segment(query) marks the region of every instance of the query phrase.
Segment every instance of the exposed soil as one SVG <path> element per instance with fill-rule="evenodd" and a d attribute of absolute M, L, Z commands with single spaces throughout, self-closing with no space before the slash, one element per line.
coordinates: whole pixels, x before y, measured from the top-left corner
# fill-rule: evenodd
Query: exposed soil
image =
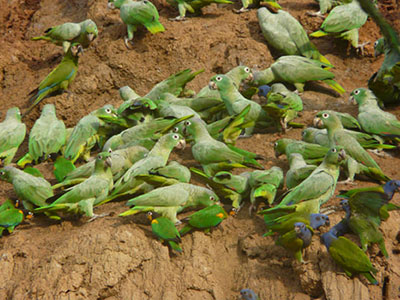
<path fill-rule="evenodd" d="M 125 209 L 123 202 L 105 204 L 97 212 L 113 212 L 113 215 L 88 223 L 84 220 L 53 222 L 41 215 L 17 228 L 14 233 L 0 239 L 0 299 L 198 299 L 238 299 L 240 289 L 248 287 L 256 291 L 262 300 L 295 299 L 399 299 L 400 275 L 399 212 L 392 212 L 390 219 L 381 225 L 390 257 L 387 261 L 376 246 L 369 250 L 370 257 L 377 270 L 378 286 L 370 286 L 363 278 L 350 279 L 341 273 L 319 241 L 319 233 L 315 234 L 312 245 L 305 251 L 305 258 L 309 263 L 301 266 L 282 248 L 275 246 L 273 238 L 262 238 L 265 228 L 262 218 L 248 215 L 248 205 L 235 217 L 229 218 L 210 234 L 195 232 L 183 238 L 183 254 L 176 255 L 154 238 L 144 216 L 120 219 L 117 215 Z M 260 30 L 255 10 L 239 15 L 231 11 L 240 8 L 239 2 L 232 6 L 211 6 L 203 9 L 204 16 L 190 17 L 184 22 L 168 21 L 179 12 L 161 1 L 157 3 L 166 32 L 151 36 L 143 27 L 135 34 L 133 50 L 127 50 L 123 42 L 126 29 L 119 17 L 118 11 L 107 10 L 107 1 L 86 0 L 0 0 L 0 97 L 2 118 L 9 107 L 27 108 L 28 95 L 62 58 L 62 49 L 49 43 L 29 41 L 32 36 L 40 35 L 46 28 L 69 21 L 77 22 L 90 17 L 99 26 L 99 37 L 80 59 L 79 74 L 70 87 L 74 94 L 68 99 L 66 94 L 45 99 L 40 107 L 47 103 L 55 103 L 58 114 L 69 128 L 91 111 L 107 103 L 117 106 L 122 102 L 118 95 L 118 87 L 129 85 L 140 94 L 145 94 L 153 85 L 174 73 L 186 68 L 206 70 L 188 86 L 197 91 L 207 84 L 212 75 L 227 71 L 240 64 L 259 69 L 267 68 L 277 55 L 268 49 Z M 318 48 L 335 66 L 336 79 L 348 92 L 339 98 L 323 85 L 307 84 L 303 97 L 305 111 L 297 121 L 309 124 L 317 111 L 326 108 L 356 114 L 356 107 L 350 105 L 347 100 L 350 92 L 355 88 L 366 86 L 367 78 L 380 67 L 383 58 L 373 59 L 372 43 L 381 35 L 377 27 L 370 19 L 360 31 L 360 42 L 370 41 L 363 56 L 348 48 L 346 42 L 331 38 L 313 39 Z M 273 154 L 272 142 L 281 137 L 280 133 L 270 134 L 256 134 L 252 138 L 238 141 L 238 146 L 268 157 L 264 163 L 266 167 L 277 165 L 287 170 L 288 164 L 285 158 L 276 159 Z M 316 31 L 323 19 L 306 16 L 306 10 L 318 11 L 318 5 L 311 0 L 283 1 L 279 3 L 300 21 L 308 32 Z M 398 152 L 392 152 L 393 158 L 374 157 L 388 176 L 399 178 L 400 157 Z M 396 28 L 400 29 L 400 10 L 396 1 L 386 0 L 380 4 Z M 0 182 L 0 202 L 15 195 L 10 184 Z M 184 153 L 175 151 L 173 158 L 183 163 L 192 156 L 188 148 Z M 29 129 L 39 115 L 41 109 L 36 109 L 24 120 Z M 38 166 L 48 179 L 52 179 L 50 163 Z M 284 136 L 300 139 L 301 129 L 292 129 Z M 330 216 L 333 224 L 340 220 L 342 213 L 336 212 Z M 27 140 L 18 152 L 17 158 L 27 150 Z M 400 119 L 400 108 L 388 109 Z M 371 182 L 357 181 L 357 186 L 371 185 Z M 400 196 L 395 196 L 393 202 L 400 205 Z M 337 190 L 350 188 L 339 184 Z M 336 204 L 338 200 L 332 199 L 328 204 Z"/>

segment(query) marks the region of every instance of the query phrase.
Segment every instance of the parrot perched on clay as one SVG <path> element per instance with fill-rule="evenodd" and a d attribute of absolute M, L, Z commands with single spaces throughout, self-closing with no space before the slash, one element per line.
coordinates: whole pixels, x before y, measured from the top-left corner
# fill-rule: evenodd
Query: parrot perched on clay
<path fill-rule="evenodd" d="M 292 153 L 297 153 L 301 154 L 306 162 L 311 163 L 317 163 L 322 161 L 329 149 L 328 147 L 324 147 L 320 145 L 292 139 L 283 138 L 276 141 L 274 145 L 275 152 L 275 156 L 278 158 L 280 155 L 285 154 L 289 158 Z"/>
<path fill-rule="evenodd" d="M 134 32 L 136 31 L 138 26 L 142 25 L 146 27 L 152 34 L 165 31 L 164 27 L 159 21 L 159 14 L 157 9 L 151 1 L 147 0 L 136 1 L 130 0 L 109 0 L 108 5 L 109 8 L 113 9 L 117 8 L 120 9 L 120 16 L 122 20 L 127 26 L 127 35 L 124 39 L 125 44 L 128 49 L 129 47 L 129 42 L 132 42 L 134 36 Z"/>
<path fill-rule="evenodd" d="M 293 254 L 297 261 L 303 263 L 302 251 L 310 245 L 311 243 L 313 232 L 312 228 L 308 226 L 301 222 L 299 222 L 294 224 L 294 229 L 280 236 L 276 242 L 276 244 L 282 246 Z"/>
<path fill-rule="evenodd" d="M 278 205 L 278 207 L 298 203 L 302 201 L 318 200 L 321 205 L 325 203 L 333 196 L 339 175 L 339 163 L 345 159 L 346 154 L 342 147 L 332 147 L 326 155 L 322 163 L 311 173 L 309 177 L 288 192 L 288 193 L 281 201 Z"/>
<path fill-rule="evenodd" d="M 342 267 L 348 277 L 352 277 L 357 274 L 360 274 L 367 278 L 370 283 L 377 285 L 378 281 L 374 278 L 373 274 L 377 273 L 377 271 L 372 265 L 367 255 L 354 243 L 348 239 L 342 236 L 337 238 L 332 232 L 327 232 L 322 235 L 321 239 L 327 250 L 332 258 L 338 265 Z"/>
<path fill-rule="evenodd" d="M 286 176 L 285 183 L 286 181 L 286 186 L 289 190 L 295 187 L 305 180 L 305 179 L 309 177 L 312 172 L 317 168 L 317 166 L 308 164 L 305 161 L 303 157 L 300 153 L 292 153 L 288 158 L 290 167 L 287 173 L 286 172 Z"/>
<path fill-rule="evenodd" d="M 362 8 L 375 22 L 379 27 L 384 38 L 383 45 L 385 56 L 384 60 L 379 70 L 372 75 L 368 81 L 368 86 L 378 98 L 378 99 L 384 103 L 398 104 L 400 100 L 400 41 L 398 33 L 393 29 L 381 14 L 372 0 L 357 0 Z"/>
<path fill-rule="evenodd" d="M 177 214 L 186 208 L 199 206 L 206 207 L 215 204 L 219 199 L 217 195 L 212 191 L 206 188 L 191 184 L 185 183 L 179 183 L 163 187 L 157 188 L 127 201 L 126 206 L 133 206 L 132 208 L 120 214 L 120 216 L 126 216 L 143 212 L 153 211 L 163 216 L 168 218 L 175 223 L 181 223 L 177 218 Z"/>
<path fill-rule="evenodd" d="M 57 45 L 62 46 L 65 53 L 67 53 L 71 45 L 75 43 L 79 43 L 83 48 L 88 48 L 90 44 L 98 35 L 98 31 L 96 23 L 91 20 L 92 19 L 88 19 L 79 23 L 66 23 L 49 28 L 45 31 L 45 35 L 31 38 L 34 40 L 44 40 L 49 41 Z"/>
<path fill-rule="evenodd" d="M 388 112 L 381 110 L 378 104 L 378 100 L 371 90 L 363 88 L 359 88 L 352 91 L 350 95 L 350 99 L 354 104 L 358 104 L 358 110 L 359 110 L 357 118 L 363 130 L 368 133 L 378 135 L 388 139 L 400 139 L 400 121 L 396 117 L 396 116 Z"/>
<path fill-rule="evenodd" d="M 0 170 L 0 179 L 1 179 L 12 184 L 15 192 L 20 200 L 22 201 L 23 205 L 26 209 L 31 211 L 35 207 L 39 207 L 48 205 L 45 200 L 53 196 L 53 191 L 51 187 L 50 183 L 43 178 L 34 176 L 27 173 L 14 167 L 10 166 L 6 166 L 6 167 Z"/>
<path fill-rule="evenodd" d="M 183 235 L 194 229 L 204 230 L 206 233 L 210 231 L 212 227 L 219 225 L 222 221 L 228 217 L 227 213 L 219 204 L 215 204 L 204 208 L 192 214 L 187 218 L 188 222 L 180 231 L 180 234 Z"/>
<path fill-rule="evenodd" d="M 282 56 L 277 60 L 268 68 L 262 71 L 253 71 L 254 80 L 250 84 L 253 86 L 258 86 L 276 82 L 285 82 L 293 84 L 296 88 L 298 92 L 303 92 L 305 83 L 309 81 L 315 81 L 319 80 L 324 82 L 341 95 L 345 91 L 338 83 L 334 81 L 335 75 L 326 69 L 333 67 L 332 65 L 319 62 L 315 60 L 300 56 L 294 55 L 289 55 L 287 56 Z"/>
<path fill-rule="evenodd" d="M 65 144 L 67 132 L 63 120 L 57 119 L 55 107 L 53 104 L 46 104 L 43 108 L 40 118 L 35 123 L 30 131 L 29 140 L 29 152 L 22 158 L 17 163 L 19 167 L 24 167 L 26 163 L 34 162 L 36 164 L 42 161 L 44 161 L 50 158 L 54 159 L 53 155 L 57 155 L 61 148 Z"/>
<path fill-rule="evenodd" d="M 364 12 L 357 0 L 352 2 L 337 6 L 331 10 L 329 14 L 324 21 L 321 26 L 320 30 L 316 31 L 309 35 L 312 37 L 320 37 L 330 35 L 348 40 L 353 47 L 357 49 L 361 49 L 361 53 L 363 53 L 363 48 L 366 44 L 366 43 L 359 45 L 359 37 L 358 30 L 364 25 L 368 18 L 368 14 Z"/>
<path fill-rule="evenodd" d="M 269 45 L 270 45 L 284 55 L 299 55 L 331 65 L 331 64 L 316 48 L 309 40 L 306 32 L 300 23 L 289 13 L 283 10 L 280 10 L 276 13 L 272 13 L 267 8 L 263 7 L 257 10 L 257 16 L 263 35 Z"/>
<path fill-rule="evenodd" d="M 249 104 L 250 106 L 250 110 L 245 117 L 244 121 L 254 123 L 254 125 L 245 129 L 245 134 L 250 137 L 255 127 L 265 127 L 269 126 L 271 120 L 266 113 L 259 104 L 253 101 L 249 100 L 242 96 L 238 90 L 228 76 L 224 75 L 216 75 L 211 78 L 209 85 L 211 89 L 218 90 L 223 101 L 230 116 L 240 114 Z"/>
<path fill-rule="evenodd" d="M 46 78 L 41 81 L 38 88 L 34 90 L 30 93 L 31 96 L 29 100 L 32 103 L 29 108 L 25 111 L 24 116 L 28 114 L 34 107 L 46 97 L 52 95 L 53 93 L 60 92 L 68 91 L 67 89 L 69 85 L 74 79 L 77 74 L 78 70 L 78 60 L 80 56 L 83 51 L 83 47 L 77 43 L 73 43 L 69 48 L 58 66 L 49 73 Z"/>
<path fill-rule="evenodd" d="M 234 147 L 229 147 L 225 144 L 212 138 L 208 132 L 205 126 L 195 120 L 186 120 L 184 123 L 184 131 L 193 137 L 194 143 L 191 148 L 194 159 L 201 164 L 205 172 L 209 176 L 213 176 L 216 172 L 224 170 L 229 170 L 233 167 L 242 167 L 245 165 L 254 166 L 260 168 L 264 168 L 255 160 L 262 158 L 257 155 Z"/>
<path fill-rule="evenodd" d="M 259 0 L 241 0 L 242 4 L 242 8 L 234 12 L 241 13 L 245 12 L 249 10 L 249 8 L 259 8 L 261 2 L 265 5 L 267 5 L 271 10 L 276 11 L 280 11 L 282 8 L 277 1 L 278 0 L 271 0 L 267 1 Z"/>
<path fill-rule="evenodd" d="M 167 242 L 172 249 L 179 253 L 183 251 L 179 244 L 181 242 L 181 238 L 180 234 L 175 225 L 171 220 L 165 217 L 159 217 L 154 219 L 150 216 L 153 214 L 149 211 L 149 219 L 151 219 L 151 225 L 153 234 L 163 242 Z"/>
<path fill-rule="evenodd" d="M 201 8 L 202 8 L 209 5 L 213 3 L 222 4 L 230 4 L 234 3 L 228 0 L 167 0 L 167 2 L 171 5 L 176 7 L 177 5 L 179 12 L 179 16 L 178 16 L 172 20 L 178 21 L 182 21 L 185 20 L 186 16 L 186 12 L 188 11 L 193 14 L 200 14 L 201 12 Z"/>
<path fill-rule="evenodd" d="M 111 170 L 111 153 L 107 152 L 101 152 L 96 157 L 95 167 L 90 177 L 81 183 L 69 189 L 63 194 L 57 198 L 54 202 L 49 205 L 35 209 L 35 212 L 44 212 L 49 214 L 53 214 L 59 212 L 65 212 L 79 215 L 84 214 L 92 220 L 103 215 L 94 214 L 93 207 L 106 198 L 113 186 L 113 182 Z M 53 215 L 50 217 L 58 220 L 61 218 L 57 215 Z"/>
<path fill-rule="evenodd" d="M 242 289 L 240 292 L 242 299 L 243 300 L 260 300 L 260 299 L 254 291 L 250 289 Z"/>
<path fill-rule="evenodd" d="M 8 109 L 5 120 L 0 123 L 0 165 L 7 165 L 11 163 L 20 145 L 24 140 L 26 133 L 26 125 L 21 122 L 21 116 L 19 108 L 15 107 Z"/>
<path fill-rule="evenodd" d="M 2 211 L 0 211 L 0 238 L 2 235 L 3 231 L 7 229 L 8 233 L 12 233 L 16 226 L 18 226 L 25 218 L 29 219 L 32 217 L 32 213 L 28 212 L 26 216 L 22 210 L 13 207 Z"/>

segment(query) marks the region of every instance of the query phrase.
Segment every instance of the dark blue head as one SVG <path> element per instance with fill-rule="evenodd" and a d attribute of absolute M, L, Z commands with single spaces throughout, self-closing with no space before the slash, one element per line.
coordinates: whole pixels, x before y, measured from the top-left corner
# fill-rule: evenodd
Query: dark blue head
<path fill-rule="evenodd" d="M 400 180 L 389 180 L 383 187 L 384 191 L 389 201 L 390 200 L 392 199 L 394 194 L 396 191 L 400 191 Z"/>
<path fill-rule="evenodd" d="M 322 242 L 326 247 L 328 251 L 330 247 L 332 242 L 336 240 L 338 238 L 330 231 L 323 234 L 322 233 L 321 240 Z"/>
<path fill-rule="evenodd" d="M 249 289 L 243 289 L 240 291 L 241 297 L 242 295 L 242 300 L 257 300 L 258 298 L 256 294 L 253 290 Z"/>
<path fill-rule="evenodd" d="M 350 232 L 350 228 L 349 228 L 347 219 L 342 219 L 342 220 L 330 229 L 329 232 L 333 234 L 334 236 L 338 237 Z"/>
<path fill-rule="evenodd" d="M 312 233 L 303 222 L 298 222 L 294 224 L 294 229 L 296 233 L 297 237 L 303 240 L 303 248 L 304 248 L 310 245 L 312 237 Z"/>
<path fill-rule="evenodd" d="M 316 213 L 310 215 L 310 225 L 313 229 L 317 229 L 322 226 L 328 226 L 330 225 L 330 221 L 328 216 L 323 214 Z"/>
<path fill-rule="evenodd" d="M 271 88 L 269 85 L 263 85 L 258 87 L 258 96 L 268 97 L 267 96 L 269 92 L 270 92 Z"/>
<path fill-rule="evenodd" d="M 351 213 L 350 204 L 349 206 L 349 201 L 346 199 L 344 199 L 340 201 L 341 208 L 346 212 L 346 219 L 350 218 Z"/>

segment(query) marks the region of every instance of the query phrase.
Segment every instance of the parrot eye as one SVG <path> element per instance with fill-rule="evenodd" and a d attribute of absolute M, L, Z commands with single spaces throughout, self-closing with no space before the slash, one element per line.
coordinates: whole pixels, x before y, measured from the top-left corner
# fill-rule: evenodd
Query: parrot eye
<path fill-rule="evenodd" d="M 109 148 L 108 151 L 108 153 L 112 154 L 111 153 L 113 152 L 111 148 Z"/>
<path fill-rule="evenodd" d="M 100 160 L 102 160 L 103 156 L 102 158 L 102 155 L 98 155 L 97 158 Z"/>
<path fill-rule="evenodd" d="M 244 69 L 246 73 L 249 73 L 250 72 L 250 68 L 249 67 L 245 67 L 245 69 Z"/>
<path fill-rule="evenodd" d="M 374 48 L 377 47 L 378 43 L 378 41 L 375 41 L 374 44 Z"/>
<path fill-rule="evenodd" d="M 5 171 L 0 171 L 0 176 L 1 176 L 5 175 Z"/>
<path fill-rule="evenodd" d="M 329 116 L 329 114 L 327 113 L 325 113 L 323 114 L 322 115 L 323 118 L 328 118 Z"/>
<path fill-rule="evenodd" d="M 305 136 L 306 132 L 304 131 L 301 133 L 303 137 Z"/>
<path fill-rule="evenodd" d="M 178 127 L 174 127 L 172 131 L 176 133 L 180 130 L 179 129 Z"/>
<path fill-rule="evenodd" d="M 216 79 L 217 81 L 221 81 L 222 79 L 222 77 L 221 76 L 217 76 Z"/>
<path fill-rule="evenodd" d="M 210 199 L 212 201 L 216 200 L 215 199 L 215 197 L 214 196 L 210 196 L 209 200 Z"/>
<path fill-rule="evenodd" d="M 360 90 L 355 90 L 354 93 L 356 95 L 358 95 L 360 92 Z"/>
<path fill-rule="evenodd" d="M 147 216 L 152 216 L 153 214 L 150 210 L 148 213 L 147 211 Z"/>
<path fill-rule="evenodd" d="M 278 146 L 278 142 L 275 142 L 274 145 L 276 148 Z"/>
<path fill-rule="evenodd" d="M 109 108 L 105 109 L 105 112 L 109 114 L 110 112 L 111 114 L 111 110 L 112 109 Z"/>
<path fill-rule="evenodd" d="M 176 134 L 174 134 L 173 137 L 173 139 L 178 140 L 179 138 L 180 137 Z"/>
<path fill-rule="evenodd" d="M 332 152 L 335 153 L 337 152 L 336 148 L 332 148 Z"/>
<path fill-rule="evenodd" d="M 191 125 L 191 122 L 190 121 L 186 121 L 185 120 L 184 125 L 187 126 Z"/>

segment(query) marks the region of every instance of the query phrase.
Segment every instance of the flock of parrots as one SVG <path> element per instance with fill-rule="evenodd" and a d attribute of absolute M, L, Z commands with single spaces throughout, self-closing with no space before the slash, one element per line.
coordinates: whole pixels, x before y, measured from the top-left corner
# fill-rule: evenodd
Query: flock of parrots
<path fill-rule="evenodd" d="M 316 114 L 312 127 L 303 129 L 302 141 L 283 138 L 275 142 L 275 156 L 286 155 L 291 167 L 285 177 L 279 166 L 265 170 L 259 161 L 266 158 L 234 146 L 238 137 L 250 137 L 253 133 L 273 129 L 285 131 L 289 127 L 303 127 L 293 121 L 303 108 L 301 93 L 307 81 L 322 81 L 339 93 L 345 92 L 328 69 L 334 67 L 312 44 L 300 23 L 274 1 L 267 2 L 268 9 L 263 7 L 258 10 L 259 23 L 267 43 L 283 54 L 268 69 L 256 71 L 241 65 L 224 74 L 216 74 L 198 94 L 184 86 L 204 70 L 193 72 L 189 68 L 173 75 L 156 85 L 143 98 L 127 86 L 120 88 L 120 95 L 124 102 L 117 108 L 106 105 L 86 115 L 72 128 L 68 128 L 57 118 L 54 104 L 45 104 L 29 135 L 29 152 L 12 164 L 13 159 L 26 134 L 26 127 L 20 120 L 45 98 L 66 90 L 77 74 L 79 57 L 98 35 L 97 25 L 90 19 L 79 23 L 67 23 L 50 28 L 43 35 L 31 39 L 48 41 L 63 47 L 65 55 L 60 63 L 31 94 L 31 104 L 22 117 L 18 107 L 10 108 L 0 127 L 0 178 L 12 184 L 18 201 L 6 200 L 0 207 L 0 235 L 6 230 L 11 233 L 18 224 L 33 214 L 43 214 L 58 221 L 69 215 L 86 215 L 91 221 L 100 216 L 94 213 L 94 208 L 115 199 L 129 199 L 126 203 L 130 208 L 119 215 L 126 216 L 144 212 L 148 214 L 154 234 L 177 252 L 181 252 L 181 236 L 194 229 L 208 231 L 239 210 L 246 199 L 250 200 L 250 215 L 255 213 L 260 200 L 268 207 L 256 213 L 263 215 L 267 229 L 266 236 L 275 236 L 277 244 L 287 249 L 301 263 L 303 249 L 310 245 L 313 234 L 320 226 L 330 226 L 329 218 L 319 208 L 333 196 L 341 169 L 347 175 L 346 182 L 352 182 L 357 174 L 385 184 L 372 187 L 348 190 L 339 195 L 346 217 L 320 237 L 334 261 L 350 276 L 362 274 L 373 284 L 379 284 L 374 276 L 377 271 L 372 265 L 366 253 L 370 245 L 376 243 L 385 257 L 389 257 L 379 225 L 389 217 L 389 211 L 400 208 L 389 201 L 400 188 L 400 181 L 389 178 L 369 154 L 367 149 L 383 154 L 385 149 L 396 149 L 400 140 L 400 123 L 395 116 L 381 109 L 382 105 L 400 102 L 400 44 L 398 35 L 380 14 L 374 3 L 369 0 L 338 1 L 320 0 L 320 16 L 332 9 L 319 30 L 310 35 L 316 37 L 332 34 L 349 40 L 354 47 L 359 47 L 358 30 L 370 15 L 379 26 L 384 37 L 375 42 L 375 55 L 384 54 L 385 58 L 381 68 L 368 80 L 368 88 L 358 88 L 351 92 L 350 100 L 360 109 L 356 118 L 348 114 L 325 110 Z M 129 31 L 124 43 L 128 46 L 138 25 L 143 25 L 152 33 L 163 31 L 156 7 L 149 1 L 115 0 L 108 3 L 109 8 L 117 8 Z M 232 3 L 226 0 L 170 0 L 180 10 L 178 20 L 184 19 L 187 10 L 192 13 L 211 3 Z M 190 142 L 193 157 L 199 167 L 188 168 L 175 161 L 168 161 L 173 148 L 182 149 Z M 54 174 L 58 183 L 52 186 L 33 165 L 49 160 L 54 162 Z M 181 222 L 177 217 L 184 209 L 202 207 Z M 358 236 L 362 248 L 342 235 L 349 233 Z M 244 167 L 258 169 L 234 175 L 231 170 Z M 258 3 L 243 0 L 242 12 Z M 248 290 L 243 290 L 242 299 L 255 299 Z M 193 175 L 207 187 L 189 183 Z M 287 190 L 281 197 L 275 197 L 285 182 Z M 283 83 L 295 85 L 296 91 L 291 91 Z M 227 213 L 221 202 L 231 206 Z M 74 165 L 77 161 L 87 161 L 78 167 Z M 93 159 L 93 151 L 99 154 Z"/>

